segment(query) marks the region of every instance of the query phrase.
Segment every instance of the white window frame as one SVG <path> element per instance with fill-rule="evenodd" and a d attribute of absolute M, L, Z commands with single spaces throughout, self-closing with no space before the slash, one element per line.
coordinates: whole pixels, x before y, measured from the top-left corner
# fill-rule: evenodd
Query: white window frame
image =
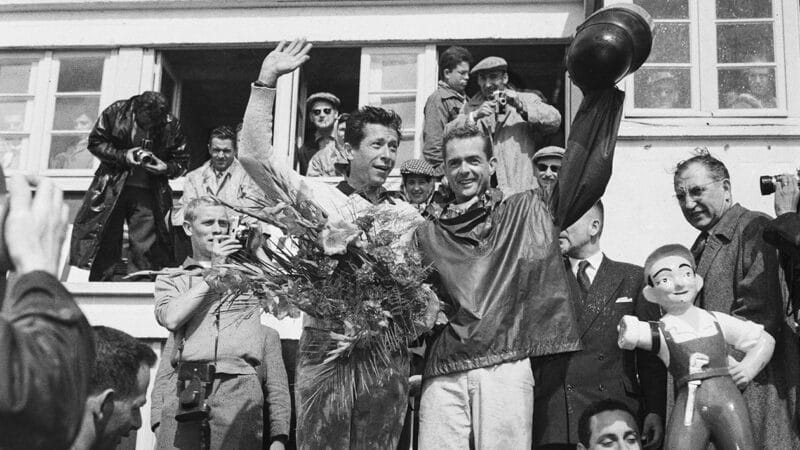
<path fill-rule="evenodd" d="M 6 176 L 21 172 L 25 172 L 33 149 L 38 147 L 42 135 L 38 132 L 40 119 L 42 115 L 43 103 L 41 97 L 36 93 L 40 92 L 42 86 L 46 86 L 47 80 L 43 68 L 44 53 L 12 53 L 8 54 L 0 54 L 0 62 L 13 64 L 26 63 L 31 63 L 31 73 L 28 82 L 28 92 L 17 94 L 2 94 L 3 99 L 24 99 L 28 104 L 23 121 L 23 129 L 16 131 L 0 131 L 0 137 L 21 137 L 27 140 L 27 147 L 23 154 L 19 154 L 18 168 L 3 170 Z"/>
<path fill-rule="evenodd" d="M 651 108 L 635 108 L 634 103 L 634 77 L 629 75 L 624 82 L 624 89 L 631 94 L 626 99 L 626 117 L 635 118 L 657 117 L 702 118 L 714 117 L 725 118 L 745 118 L 749 117 L 770 118 L 786 118 L 789 114 L 788 101 L 786 88 L 787 68 L 785 63 L 786 39 L 783 22 L 787 17 L 783 0 L 772 0 L 772 19 L 758 19 L 748 20 L 716 18 L 716 2 L 712 0 L 688 0 L 690 31 L 690 74 L 692 98 L 690 108 L 661 109 Z M 756 22 L 771 22 L 773 26 L 773 43 L 775 75 L 775 88 L 777 108 L 761 109 L 724 109 L 719 107 L 718 67 L 745 67 L 749 65 L 766 65 L 762 63 L 754 64 L 743 63 L 725 64 L 717 63 L 717 23 L 754 23 Z M 645 63 L 645 68 L 677 67 L 681 64 L 665 63 Z M 683 19 L 662 19 L 666 22 L 677 22 Z M 654 19 L 657 24 L 660 19 Z"/>
<path fill-rule="evenodd" d="M 415 96 L 415 122 L 412 129 L 405 124 L 401 133 L 405 138 L 414 133 L 412 158 L 422 158 L 422 133 L 424 122 L 424 106 L 428 96 L 435 90 L 437 81 L 437 63 L 436 46 L 423 44 L 415 46 L 387 47 L 361 47 L 361 56 L 359 90 L 359 108 L 369 104 L 370 95 L 393 96 Z M 384 90 L 377 87 L 370 86 L 371 81 L 370 70 L 373 55 L 391 55 L 394 54 L 417 54 L 417 77 L 415 89 L 401 90 Z M 392 171 L 391 176 L 399 176 L 399 166 Z"/>
<path fill-rule="evenodd" d="M 91 168 L 77 169 L 59 169 L 49 168 L 50 146 L 53 133 L 53 123 L 55 115 L 55 106 L 57 98 L 78 97 L 97 95 L 99 99 L 97 118 L 106 106 L 113 101 L 108 97 L 113 84 L 112 76 L 114 72 L 112 65 L 112 55 L 106 51 L 82 51 L 80 52 L 50 52 L 49 77 L 50 82 L 45 96 L 46 100 L 46 109 L 42 131 L 42 141 L 39 147 L 39 159 L 30 168 L 48 176 L 65 177 L 91 177 L 99 165 L 99 161 L 96 157 Z M 61 59 L 81 57 L 96 57 L 99 56 L 104 57 L 103 71 L 100 91 L 75 92 L 63 93 L 57 92 L 60 63 Z M 57 135 L 62 135 L 61 130 L 57 130 Z"/>

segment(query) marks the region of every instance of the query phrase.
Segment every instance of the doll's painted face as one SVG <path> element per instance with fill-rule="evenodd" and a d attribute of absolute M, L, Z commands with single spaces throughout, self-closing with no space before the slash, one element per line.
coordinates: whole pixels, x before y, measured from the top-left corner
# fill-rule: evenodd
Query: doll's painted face
<path fill-rule="evenodd" d="M 684 309 L 693 303 L 694 299 L 703 286 L 703 280 L 701 276 L 697 275 L 691 262 L 684 257 L 677 255 L 668 255 L 654 262 L 648 275 L 653 285 L 645 288 L 645 296 L 648 301 L 661 305 L 666 311 L 671 312 Z"/>

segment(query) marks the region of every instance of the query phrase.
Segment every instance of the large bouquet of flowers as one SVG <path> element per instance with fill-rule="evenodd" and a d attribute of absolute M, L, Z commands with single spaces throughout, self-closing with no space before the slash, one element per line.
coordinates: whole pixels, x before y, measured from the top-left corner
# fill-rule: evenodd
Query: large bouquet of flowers
<path fill-rule="evenodd" d="M 390 352 L 401 349 L 427 329 L 436 313 L 438 301 L 424 282 L 431 269 L 423 263 L 420 253 L 408 243 L 412 232 L 423 220 L 412 205 L 404 204 L 371 206 L 365 210 L 349 212 L 350 220 L 330 221 L 312 200 L 300 199 L 292 204 L 282 203 L 272 207 L 262 200 L 252 199 L 262 208 L 260 213 L 254 214 L 226 204 L 230 208 L 281 229 L 284 235 L 279 239 L 250 240 L 247 248 L 230 256 L 227 263 L 213 267 L 205 273 L 206 281 L 227 294 L 219 307 L 228 308 L 235 302 L 250 301 L 251 313 L 262 308 L 280 319 L 287 316 L 296 317 L 301 311 L 325 322 L 332 331 L 330 336 L 338 341 L 338 347 L 329 353 L 326 362 L 351 353 L 353 349 L 369 347 L 377 350 L 377 354 L 388 358 Z"/>

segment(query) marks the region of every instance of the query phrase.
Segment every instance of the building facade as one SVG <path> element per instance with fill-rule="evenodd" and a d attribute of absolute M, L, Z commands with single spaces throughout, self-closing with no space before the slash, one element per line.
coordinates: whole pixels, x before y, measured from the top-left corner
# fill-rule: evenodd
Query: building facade
<path fill-rule="evenodd" d="M 251 82 L 256 79 L 262 58 L 281 40 L 303 35 L 315 44 L 311 61 L 299 71 L 280 80 L 273 145 L 288 158 L 307 135 L 304 106 L 306 97 L 316 91 L 334 92 L 342 99 L 342 112 L 368 104 L 395 109 L 404 120 L 400 159 L 421 156 L 423 102 L 436 87 L 438 54 L 450 44 L 466 46 L 478 59 L 495 54 L 509 60 L 512 82 L 519 89 L 538 90 L 563 113 L 565 125 L 550 143 L 561 144 L 582 96 L 565 75 L 563 54 L 577 25 L 601 2 L 588 0 L 511 0 L 491 2 L 471 0 L 223 0 L 6 0 L 0 4 L 0 161 L 7 174 L 25 170 L 54 178 L 65 191 L 74 216 L 97 163 L 85 149 L 86 137 L 99 112 L 113 101 L 154 89 L 166 93 L 192 145 L 192 169 L 204 162 L 206 137 L 213 126 L 241 122 Z M 800 74 L 800 15 L 796 0 L 627 0 L 647 8 L 656 21 L 654 50 L 638 74 L 619 83 L 628 95 L 612 176 L 605 198 L 606 216 L 604 246 L 610 257 L 641 264 L 651 248 L 671 241 L 690 245 L 696 234 L 683 218 L 673 194 L 671 169 L 698 147 L 706 147 L 727 164 L 731 172 L 734 199 L 749 208 L 772 214 L 772 198 L 759 195 L 757 176 L 795 170 L 800 164 L 800 89 L 791 87 Z M 68 283 L 93 323 L 114 326 L 151 341 L 158 350 L 166 332 L 154 322 L 151 285 L 144 283 Z M 134 447 L 152 448 L 152 434 L 141 429 Z M 172 184 L 180 192 L 181 179 Z"/>

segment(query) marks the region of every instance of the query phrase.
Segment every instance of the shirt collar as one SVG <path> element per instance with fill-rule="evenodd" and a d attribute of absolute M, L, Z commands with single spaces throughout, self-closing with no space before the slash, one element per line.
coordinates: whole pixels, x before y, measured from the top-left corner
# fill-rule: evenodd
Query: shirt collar
<path fill-rule="evenodd" d="M 223 178 L 225 175 L 230 173 L 231 175 L 234 170 L 234 167 L 240 165 L 238 158 L 234 158 L 232 163 L 226 170 L 222 172 L 221 176 L 218 178 Z M 208 172 L 216 177 L 217 172 L 212 165 L 211 160 L 206 161 Z"/>
<path fill-rule="evenodd" d="M 401 192 L 395 191 L 390 191 L 381 186 L 379 189 L 377 200 L 374 204 L 389 203 L 394 204 L 396 200 L 405 200 L 404 196 Z M 372 202 L 363 192 L 359 192 L 349 184 L 346 180 L 342 180 L 337 184 L 336 188 L 348 197 L 356 193 L 366 200 Z"/>
<path fill-rule="evenodd" d="M 190 256 L 186 258 L 181 266 L 183 269 L 206 268 L 210 267 L 210 261 L 199 261 Z"/>
<path fill-rule="evenodd" d="M 595 271 L 598 269 L 604 257 L 602 251 L 599 251 L 594 254 L 586 258 L 582 259 L 578 259 L 569 257 L 570 265 L 571 268 L 575 269 L 581 261 L 586 260 Z"/>

